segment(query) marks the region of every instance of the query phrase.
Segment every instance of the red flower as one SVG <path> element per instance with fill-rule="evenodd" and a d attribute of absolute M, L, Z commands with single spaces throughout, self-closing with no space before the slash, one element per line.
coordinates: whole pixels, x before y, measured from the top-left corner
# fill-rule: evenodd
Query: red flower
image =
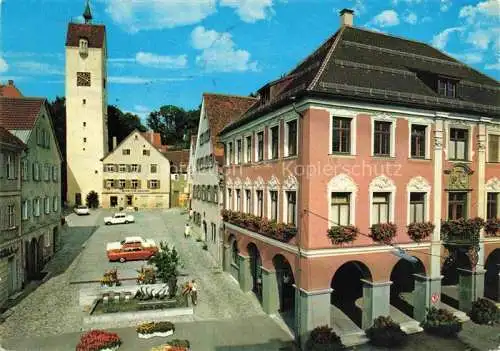
<path fill-rule="evenodd" d="M 81 336 L 80 341 L 76 347 L 76 351 L 98 351 L 105 348 L 110 348 L 120 346 L 122 342 L 118 335 L 115 333 L 108 332 L 103 330 L 91 330 Z"/>

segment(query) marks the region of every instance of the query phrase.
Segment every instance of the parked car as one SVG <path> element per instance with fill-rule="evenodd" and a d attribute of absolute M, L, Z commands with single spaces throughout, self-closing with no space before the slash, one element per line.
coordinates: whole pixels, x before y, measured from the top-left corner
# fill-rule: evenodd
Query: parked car
<path fill-rule="evenodd" d="M 106 249 L 109 261 L 118 261 L 122 262 L 134 260 L 147 260 L 156 254 L 159 250 L 154 240 L 148 239 L 144 239 L 139 236 L 134 237 L 127 237 L 123 240 L 119 242 L 111 242 L 107 244 Z"/>
<path fill-rule="evenodd" d="M 106 225 L 117 224 L 126 224 L 131 223 L 135 221 L 134 216 L 119 212 L 120 213 L 116 213 L 112 216 L 106 217 L 104 218 L 104 222 Z"/>
<path fill-rule="evenodd" d="M 78 215 L 89 215 L 90 213 L 89 208 L 87 206 L 83 205 L 79 205 L 74 208 L 74 212 Z"/>

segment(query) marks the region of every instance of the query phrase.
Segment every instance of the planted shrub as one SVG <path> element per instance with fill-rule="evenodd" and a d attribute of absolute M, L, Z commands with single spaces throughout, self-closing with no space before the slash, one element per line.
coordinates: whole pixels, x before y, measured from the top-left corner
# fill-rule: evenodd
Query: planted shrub
<path fill-rule="evenodd" d="M 491 300 L 480 298 L 472 304 L 472 308 L 469 314 L 472 321 L 479 324 L 486 324 L 491 325 L 497 323 L 499 320 L 499 312 L 497 307 Z"/>
<path fill-rule="evenodd" d="M 445 337 L 451 338 L 456 336 L 462 329 L 462 323 L 452 313 L 447 310 L 443 309 L 438 309 L 432 306 L 428 311 L 426 316 L 424 320 L 421 324 L 422 328 L 428 333 L 440 336 Z"/>
<path fill-rule="evenodd" d="M 487 220 L 484 226 L 484 230 L 486 235 L 489 236 L 500 236 L 500 219 L 498 218 L 493 218 L 488 220 Z"/>
<path fill-rule="evenodd" d="M 389 317 L 380 316 L 374 320 L 373 326 L 369 328 L 366 332 L 367 337 L 370 339 L 370 343 L 376 346 L 387 347 L 401 347 L 406 343 L 407 339 L 407 335 L 401 330 L 400 326 L 396 323 Z"/>
<path fill-rule="evenodd" d="M 329 327 L 325 325 L 323 326 L 317 327 L 311 331 L 309 338 L 306 343 L 306 350 L 311 351 L 330 351 L 343 350 L 344 346 L 341 341 L 340 337 Z"/>
<path fill-rule="evenodd" d="M 390 243 L 395 236 L 397 231 L 397 227 L 395 224 L 388 222 L 390 223 L 383 223 L 375 224 L 370 228 L 371 230 L 370 236 L 371 236 L 373 240 L 377 242 L 381 242 L 386 244 Z"/>
<path fill-rule="evenodd" d="M 418 242 L 424 240 L 430 236 L 433 232 L 435 227 L 433 223 L 431 222 L 414 222 L 416 223 L 411 223 L 408 227 L 408 235 L 416 242 Z"/>
<path fill-rule="evenodd" d="M 359 230 L 357 227 L 349 225 L 350 226 L 334 226 L 327 230 L 327 235 L 331 240 L 334 245 L 353 242 L 357 237 Z"/>
<path fill-rule="evenodd" d="M 92 191 L 89 192 L 86 197 L 86 205 L 90 208 L 98 208 L 99 206 L 99 198 L 98 193 L 92 190 Z"/>

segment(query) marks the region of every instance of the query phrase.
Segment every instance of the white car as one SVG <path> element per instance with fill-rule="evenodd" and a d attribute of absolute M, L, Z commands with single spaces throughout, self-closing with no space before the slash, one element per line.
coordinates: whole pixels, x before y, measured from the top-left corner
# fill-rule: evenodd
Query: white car
<path fill-rule="evenodd" d="M 158 250 L 158 247 L 155 241 L 151 239 L 144 239 L 139 236 L 130 236 L 132 237 L 127 237 L 123 240 L 119 242 L 113 242 L 107 243 L 106 248 L 107 251 L 114 250 L 119 250 L 123 248 L 132 248 L 139 247 L 143 248 L 148 249 Z"/>
<path fill-rule="evenodd" d="M 88 215 L 90 214 L 89 209 L 88 207 L 83 205 L 79 205 L 74 208 L 74 212 L 78 215 Z"/>
<path fill-rule="evenodd" d="M 112 216 L 104 218 L 104 222 L 106 225 L 117 224 L 126 224 L 134 222 L 134 218 L 132 215 L 128 215 L 125 213 L 116 213 Z"/>

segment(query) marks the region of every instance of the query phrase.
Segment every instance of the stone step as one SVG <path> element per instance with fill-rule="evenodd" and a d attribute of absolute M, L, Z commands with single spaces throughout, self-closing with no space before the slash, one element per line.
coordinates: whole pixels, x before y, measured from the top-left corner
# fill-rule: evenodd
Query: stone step
<path fill-rule="evenodd" d="M 362 332 L 358 332 L 340 335 L 341 340 L 345 347 L 351 347 L 361 345 L 369 342 L 369 340 L 365 333 L 366 332 L 360 331 Z"/>
<path fill-rule="evenodd" d="M 461 322 L 466 322 L 470 320 L 469 316 L 465 313 L 466 312 L 455 310 L 457 311 L 453 312 L 454 316 L 458 318 Z"/>

